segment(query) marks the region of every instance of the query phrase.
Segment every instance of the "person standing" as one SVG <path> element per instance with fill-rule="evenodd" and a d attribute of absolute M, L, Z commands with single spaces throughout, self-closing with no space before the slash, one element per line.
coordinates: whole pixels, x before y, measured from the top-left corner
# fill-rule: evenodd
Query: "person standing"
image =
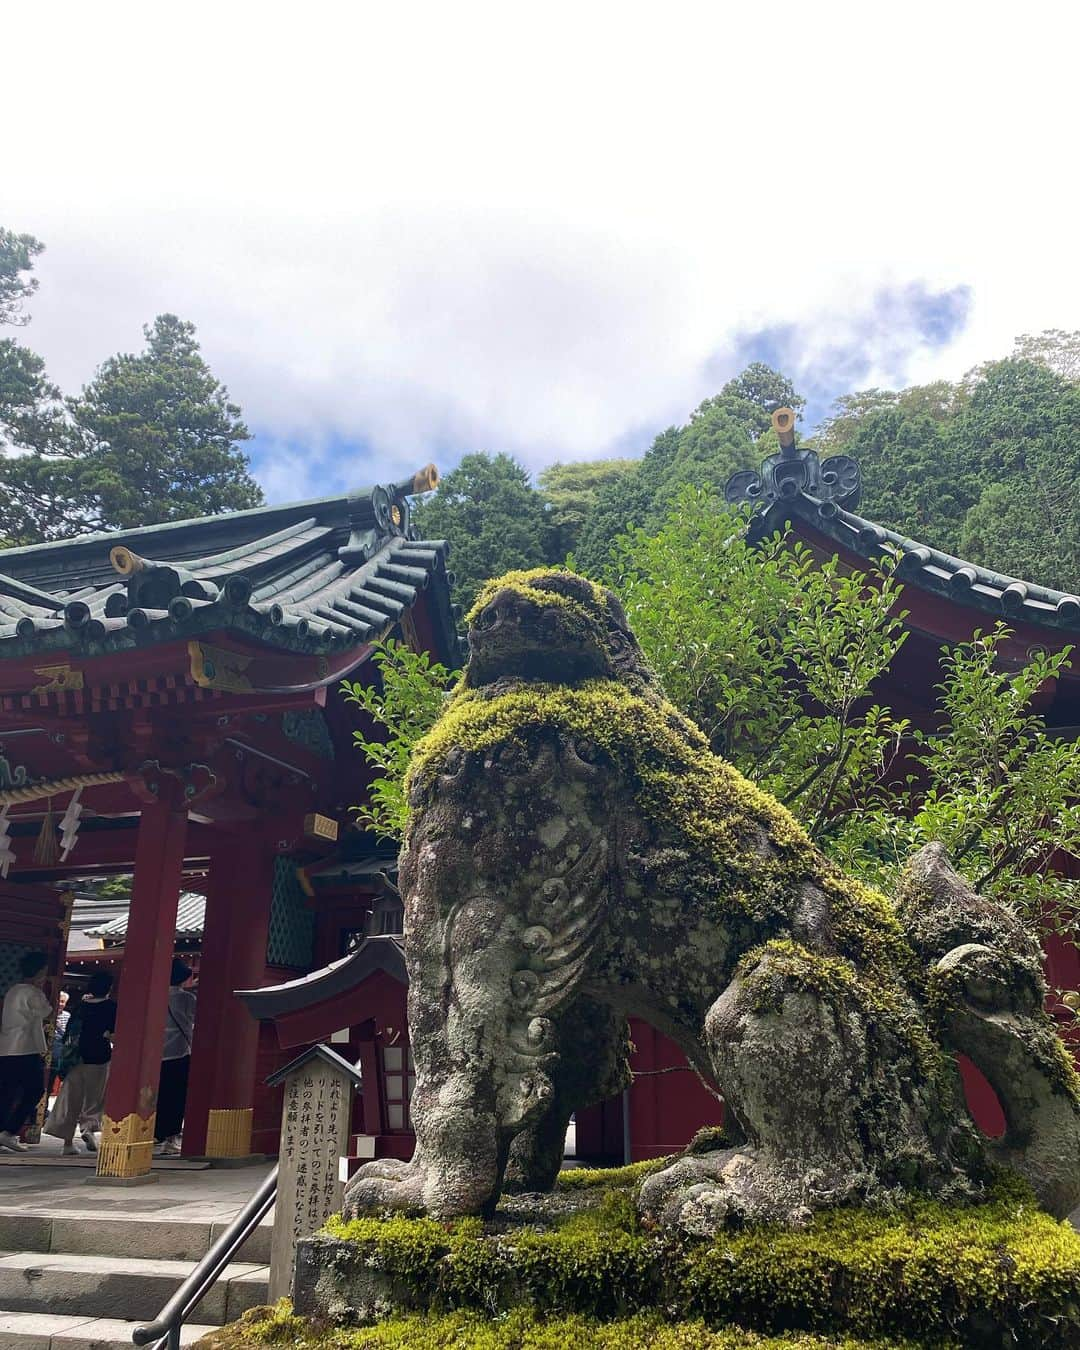
<path fill-rule="evenodd" d="M 61 989 L 58 1001 L 58 1009 L 55 1022 L 50 1060 L 50 1093 L 58 1090 L 58 1084 L 64 1075 L 60 1069 L 63 1043 L 70 1017 L 70 1010 L 68 1009 L 69 995 L 67 991 Z"/>
<path fill-rule="evenodd" d="M 180 1155 L 182 1126 L 186 1101 L 196 1003 L 195 993 L 183 987 L 192 977 L 192 969 L 174 956 L 170 976 L 170 985 L 156 1115 L 154 1156 L 175 1157 Z"/>
<path fill-rule="evenodd" d="M 44 1128 L 45 1132 L 62 1140 L 64 1156 L 77 1154 L 73 1141 L 77 1125 L 87 1152 L 97 1152 L 96 1132 L 100 1131 L 111 1052 L 111 1037 L 115 1029 L 117 1003 L 109 996 L 114 978 L 108 971 L 96 971 L 90 978 L 86 992 L 75 1009 L 67 1047 L 77 1049 L 76 1062 L 67 1071 L 59 1094 Z"/>
<path fill-rule="evenodd" d="M 47 957 L 40 951 L 25 954 L 20 963 L 21 980 L 10 987 L 5 995 L 0 1023 L 0 1149 L 15 1152 L 26 1151 L 26 1146 L 18 1137 L 22 1129 L 33 1117 L 44 1091 L 44 1060 L 48 1047 L 44 1024 L 52 1012 L 52 1005 L 42 990 L 46 979 Z"/>

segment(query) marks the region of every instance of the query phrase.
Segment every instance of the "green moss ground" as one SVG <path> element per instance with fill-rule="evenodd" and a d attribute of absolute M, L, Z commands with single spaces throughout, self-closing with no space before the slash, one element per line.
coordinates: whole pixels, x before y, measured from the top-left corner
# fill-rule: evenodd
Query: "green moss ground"
<path fill-rule="evenodd" d="M 735 1328 L 711 1330 L 701 1321 L 673 1324 L 660 1313 L 605 1323 L 576 1316 L 541 1319 L 520 1309 L 498 1318 L 463 1312 L 398 1318 L 365 1328 L 326 1328 L 293 1315 L 286 1300 L 276 1308 L 254 1309 L 232 1326 L 210 1334 L 199 1343 L 203 1350 L 249 1350 L 253 1347 L 292 1347 L 296 1350 L 427 1350 L 585 1350 L 713 1350 L 907 1350 L 907 1342 L 823 1337 L 798 1333 L 776 1337 L 762 1336 Z"/>

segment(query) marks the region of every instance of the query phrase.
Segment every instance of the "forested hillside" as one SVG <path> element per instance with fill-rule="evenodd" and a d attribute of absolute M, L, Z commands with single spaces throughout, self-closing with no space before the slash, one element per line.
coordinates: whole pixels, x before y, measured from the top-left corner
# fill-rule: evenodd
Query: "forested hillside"
<path fill-rule="evenodd" d="M 812 439 L 804 431 L 799 440 L 825 454 L 846 453 L 860 460 L 864 486 L 859 513 L 924 542 L 996 570 L 1060 589 L 1080 590 L 1080 332 L 1054 331 L 1018 338 L 1012 355 L 980 366 L 956 383 L 940 382 L 899 391 L 870 389 L 843 396 Z M 470 455 L 418 512 L 422 530 L 452 540 L 458 599 L 468 604 L 481 580 L 509 567 L 556 563 L 571 555 L 578 568 L 599 576 L 609 564 L 613 541 L 630 526 L 659 530 L 682 486 L 693 482 L 719 493 L 733 470 L 756 465 L 776 447 L 768 414 L 785 404 L 800 412 L 805 403 L 786 376 L 756 363 L 695 410 L 685 425 L 663 430 L 640 458 L 558 464 L 542 472 L 536 489 L 509 456 Z"/>

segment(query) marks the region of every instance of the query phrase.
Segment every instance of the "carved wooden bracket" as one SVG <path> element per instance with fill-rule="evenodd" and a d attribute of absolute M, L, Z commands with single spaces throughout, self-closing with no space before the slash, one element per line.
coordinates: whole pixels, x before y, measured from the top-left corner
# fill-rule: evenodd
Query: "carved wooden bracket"
<path fill-rule="evenodd" d="M 140 799 L 148 804 L 166 802 L 178 811 L 187 809 L 224 789 L 225 782 L 206 764 L 191 764 L 180 767 L 162 766 L 158 760 L 146 760 L 131 779 L 132 788 Z"/>

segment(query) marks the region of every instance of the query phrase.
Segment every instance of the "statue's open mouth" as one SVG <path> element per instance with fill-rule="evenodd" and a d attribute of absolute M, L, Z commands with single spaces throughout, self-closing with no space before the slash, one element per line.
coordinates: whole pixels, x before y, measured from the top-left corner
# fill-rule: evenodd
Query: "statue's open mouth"
<path fill-rule="evenodd" d="M 536 683 L 576 683 L 583 680 L 595 678 L 602 673 L 601 664 L 594 653 L 560 651 L 538 634 L 533 634 L 506 619 L 494 627 L 479 632 L 474 629 L 470 642 L 470 667 L 473 684 L 483 684 L 495 679 L 509 677 Z"/>

